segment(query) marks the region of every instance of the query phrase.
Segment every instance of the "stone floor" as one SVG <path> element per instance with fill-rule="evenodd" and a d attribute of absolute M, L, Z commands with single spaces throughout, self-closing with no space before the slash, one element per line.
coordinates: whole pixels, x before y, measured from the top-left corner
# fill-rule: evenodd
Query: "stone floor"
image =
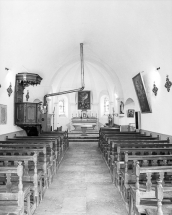
<path fill-rule="evenodd" d="M 69 149 L 66 153 L 52 184 L 46 192 L 43 200 L 38 207 L 34 215 L 127 215 L 126 207 L 123 201 L 119 192 L 112 183 L 108 168 L 105 163 L 97 146 L 96 142 L 79 142 L 75 143 L 70 143 Z"/>

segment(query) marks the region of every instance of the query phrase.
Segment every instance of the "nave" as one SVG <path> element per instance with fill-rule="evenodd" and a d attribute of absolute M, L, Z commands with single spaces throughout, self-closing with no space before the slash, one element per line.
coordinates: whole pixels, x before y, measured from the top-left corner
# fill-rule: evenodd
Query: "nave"
<path fill-rule="evenodd" d="M 49 188 L 46 192 L 42 202 L 39 205 L 34 214 L 35 215 L 79 215 L 127 215 L 125 204 L 121 197 L 120 193 L 112 182 L 107 166 L 104 161 L 98 147 L 98 142 L 71 142 L 59 168 L 57 173 L 54 178 L 52 183 Z"/>

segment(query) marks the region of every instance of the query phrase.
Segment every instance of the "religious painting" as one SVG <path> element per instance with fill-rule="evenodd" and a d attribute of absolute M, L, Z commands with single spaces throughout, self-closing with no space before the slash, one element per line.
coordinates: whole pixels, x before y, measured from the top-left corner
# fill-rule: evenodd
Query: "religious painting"
<path fill-rule="evenodd" d="M 91 109 L 90 95 L 90 91 L 82 91 L 78 92 L 78 109 L 81 110 L 86 109 L 84 110 Z"/>
<path fill-rule="evenodd" d="M 135 89 L 139 103 L 140 107 L 142 113 L 149 113 L 153 112 L 151 110 L 151 108 L 148 101 L 146 92 L 144 84 L 143 79 L 140 73 L 138 74 L 134 77 L 132 78 Z"/>
<path fill-rule="evenodd" d="M 4 105 L 0 104 L 0 124 L 7 124 L 7 105 Z"/>
<path fill-rule="evenodd" d="M 134 109 L 128 109 L 127 117 L 129 117 L 133 118 L 134 116 L 134 111 L 135 113 Z"/>

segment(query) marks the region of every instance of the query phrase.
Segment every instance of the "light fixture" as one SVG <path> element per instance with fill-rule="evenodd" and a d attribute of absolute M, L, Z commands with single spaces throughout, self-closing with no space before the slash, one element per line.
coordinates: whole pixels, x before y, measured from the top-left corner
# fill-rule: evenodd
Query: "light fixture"
<path fill-rule="evenodd" d="M 156 85 L 155 86 L 155 82 L 154 81 L 153 89 L 152 90 L 156 97 L 158 89 Z"/>
<path fill-rule="evenodd" d="M 164 86 L 166 87 L 168 92 L 170 91 L 170 87 L 172 86 L 172 83 L 169 79 L 167 74 L 166 78 L 166 82 Z"/>
<path fill-rule="evenodd" d="M 27 102 L 29 98 L 29 90 L 27 90 L 26 98 Z"/>
<path fill-rule="evenodd" d="M 160 70 L 160 67 L 158 67 L 157 70 Z"/>
<path fill-rule="evenodd" d="M 13 92 L 11 82 L 10 85 L 7 89 L 8 94 L 9 98 L 12 93 Z"/>
<path fill-rule="evenodd" d="M 10 68 L 6 68 L 4 69 L 8 71 L 9 69 Z"/>

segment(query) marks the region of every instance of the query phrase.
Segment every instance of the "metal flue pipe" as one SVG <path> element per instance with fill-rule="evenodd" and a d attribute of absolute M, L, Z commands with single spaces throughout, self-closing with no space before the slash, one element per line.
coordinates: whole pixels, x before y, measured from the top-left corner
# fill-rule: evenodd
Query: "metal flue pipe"
<path fill-rule="evenodd" d="M 59 93 L 46 94 L 44 97 L 44 106 L 46 106 L 46 98 L 48 97 L 60 95 L 65 94 L 76 92 L 81 91 L 85 88 L 84 79 L 84 69 L 83 54 L 83 43 L 80 43 L 80 50 L 81 66 L 81 88 L 77 89 L 70 90 L 66 91 L 58 92 Z"/>

